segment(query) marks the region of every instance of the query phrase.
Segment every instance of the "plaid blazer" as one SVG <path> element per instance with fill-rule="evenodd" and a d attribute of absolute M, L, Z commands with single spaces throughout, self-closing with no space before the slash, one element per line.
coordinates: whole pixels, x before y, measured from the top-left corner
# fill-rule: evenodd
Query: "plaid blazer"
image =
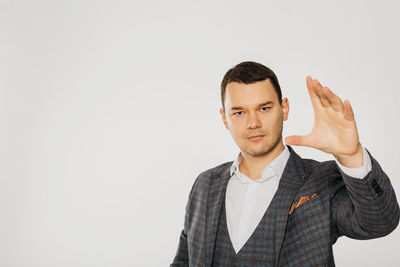
<path fill-rule="evenodd" d="M 386 236 L 395 229 L 399 222 L 399 206 L 393 189 L 389 179 L 378 163 L 367 150 L 371 158 L 372 164 L 372 169 L 364 179 L 353 178 L 343 173 L 334 160 L 320 162 L 310 159 L 303 159 L 288 145 L 290 156 L 286 165 L 273 201 L 274 217 L 272 228 L 275 232 L 275 240 L 266 240 L 264 246 L 274 251 L 274 263 L 265 263 L 265 266 L 334 266 L 332 246 L 340 236 L 344 235 L 355 239 L 370 239 Z M 221 205 L 230 175 L 229 171 L 232 161 L 225 163 L 201 173 L 196 179 L 190 193 L 186 208 L 184 227 L 180 234 L 179 245 L 171 266 L 211 266 Z"/>

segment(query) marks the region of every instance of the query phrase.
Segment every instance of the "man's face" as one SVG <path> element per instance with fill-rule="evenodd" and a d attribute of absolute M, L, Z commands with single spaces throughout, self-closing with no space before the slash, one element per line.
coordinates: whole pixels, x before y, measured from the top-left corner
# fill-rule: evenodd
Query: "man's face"
<path fill-rule="evenodd" d="M 246 84 L 234 82 L 228 83 L 226 88 L 225 103 L 225 111 L 221 107 L 220 112 L 225 126 L 230 132 L 234 140 L 241 150 L 241 151 L 254 157 L 259 157 L 267 154 L 275 148 L 281 142 L 282 138 L 283 121 L 287 120 L 288 116 L 289 106 L 287 98 L 282 99 L 282 107 L 279 103 L 278 97 L 271 82 L 269 79 L 257 82 L 250 84 Z M 260 137 L 252 138 L 251 137 L 260 135 Z"/>

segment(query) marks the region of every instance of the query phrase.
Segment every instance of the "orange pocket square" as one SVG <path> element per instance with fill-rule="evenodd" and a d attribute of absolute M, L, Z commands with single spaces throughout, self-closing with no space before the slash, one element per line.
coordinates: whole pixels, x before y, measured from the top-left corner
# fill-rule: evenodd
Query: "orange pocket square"
<path fill-rule="evenodd" d="M 310 199 L 314 198 L 317 194 L 316 193 L 314 194 L 310 197 L 308 196 L 304 196 L 300 197 L 300 198 L 296 203 L 296 201 L 292 203 L 292 205 L 290 209 L 289 214 L 291 214 L 294 210 L 296 208 L 300 206 L 304 203 Z"/>

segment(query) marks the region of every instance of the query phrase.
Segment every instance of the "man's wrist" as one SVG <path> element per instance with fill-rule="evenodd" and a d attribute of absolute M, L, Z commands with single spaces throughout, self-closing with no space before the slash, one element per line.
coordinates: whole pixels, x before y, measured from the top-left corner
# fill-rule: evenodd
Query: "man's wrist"
<path fill-rule="evenodd" d="M 351 155 L 334 155 L 335 158 L 344 166 L 348 168 L 355 168 L 362 167 L 363 165 L 363 149 L 360 143 L 358 145 L 357 152 Z"/>

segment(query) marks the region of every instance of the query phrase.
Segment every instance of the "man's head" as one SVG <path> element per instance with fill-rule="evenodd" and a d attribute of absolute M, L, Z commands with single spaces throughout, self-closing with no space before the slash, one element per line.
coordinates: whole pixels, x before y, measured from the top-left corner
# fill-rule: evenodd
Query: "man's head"
<path fill-rule="evenodd" d="M 272 84 L 278 97 L 279 103 L 280 105 L 282 100 L 282 95 L 280 86 L 277 78 L 275 74 L 272 70 L 265 66 L 261 64 L 256 62 L 247 61 L 239 64 L 235 66 L 228 70 L 223 79 L 221 83 L 221 96 L 222 106 L 225 110 L 225 102 L 226 88 L 228 83 L 233 82 L 241 83 L 245 84 L 249 84 L 264 80 L 269 79 Z"/>
<path fill-rule="evenodd" d="M 288 119 L 289 104 L 287 98 L 282 99 L 281 91 L 277 77 L 272 70 L 261 64 L 254 62 L 242 62 L 229 70 L 225 75 L 221 84 L 221 93 L 222 107 L 220 111 L 225 127 L 229 130 L 234 140 L 242 152 L 254 157 L 264 156 L 272 151 L 282 144 L 282 139 L 283 121 Z M 261 138 L 249 138 L 260 134 Z"/>

